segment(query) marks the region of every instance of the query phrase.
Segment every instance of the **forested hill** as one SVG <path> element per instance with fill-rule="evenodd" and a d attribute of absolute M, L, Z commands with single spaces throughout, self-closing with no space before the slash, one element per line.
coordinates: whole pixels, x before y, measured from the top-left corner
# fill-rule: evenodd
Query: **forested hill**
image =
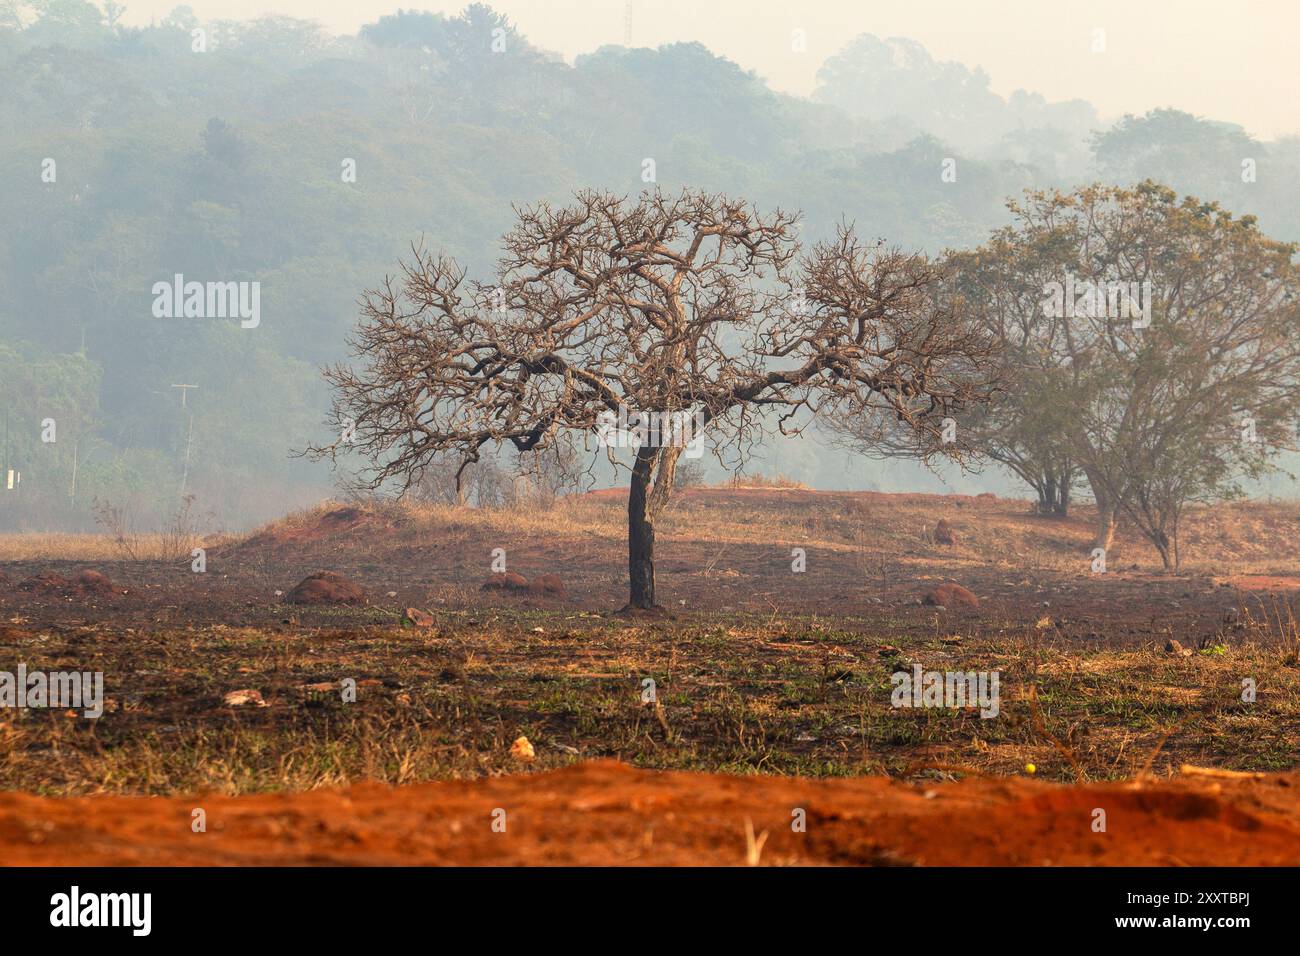
<path fill-rule="evenodd" d="M 810 101 L 773 93 L 759 78 L 697 44 L 599 49 L 570 64 L 532 45 L 489 8 L 474 5 L 457 17 L 399 12 L 346 37 L 329 37 L 311 23 L 276 17 L 246 22 L 199 22 L 185 7 L 144 29 L 80 0 L 0 5 L 0 394 L 6 429 L 3 468 L 21 471 L 21 486 L 0 500 L 0 527 L 86 527 L 95 500 L 130 506 L 142 519 L 174 509 L 184 490 L 226 527 L 247 524 L 329 491 L 331 475 L 289 453 L 321 438 L 327 399 L 317 366 L 344 358 L 360 292 L 382 280 L 420 237 L 477 271 L 490 267 L 515 203 L 562 199 L 584 185 L 636 193 L 651 167 L 659 188 L 701 187 L 805 212 L 805 237 L 823 237 L 843 218 L 889 243 L 932 251 L 977 243 L 1005 219 L 1004 201 L 1025 189 L 1099 179 L 1125 183 L 1149 176 L 1258 219 L 1275 239 L 1300 240 L 1300 141 L 1258 142 L 1241 128 L 1164 109 L 1104 126 L 1088 103 L 1051 104 L 1030 92 L 999 98 L 979 70 L 935 62 L 915 43 L 858 36 L 826 64 Z M 260 321 L 159 317 L 153 288 L 179 275 L 187 281 L 260 283 Z M 890 488 L 915 469 L 827 454 L 794 456 L 775 448 L 773 466 L 814 485 Z M 57 441 L 41 441 L 46 419 L 57 424 Z M 1254 182 L 1242 182 L 1247 159 L 1259 170 Z"/>

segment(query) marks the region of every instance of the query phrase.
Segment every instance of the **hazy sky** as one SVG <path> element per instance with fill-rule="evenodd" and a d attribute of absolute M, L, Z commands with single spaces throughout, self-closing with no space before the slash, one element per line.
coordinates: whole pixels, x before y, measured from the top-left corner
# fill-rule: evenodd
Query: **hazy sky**
<path fill-rule="evenodd" d="M 536 45 L 569 58 L 606 43 L 623 43 L 630 9 L 631 42 L 640 47 L 693 39 L 766 78 L 774 89 L 801 94 L 811 93 L 818 66 L 860 32 L 918 39 L 937 58 L 985 68 L 993 89 L 1004 96 L 1019 87 L 1044 94 L 1049 100 L 1081 98 L 1091 101 L 1107 119 L 1169 105 L 1209 118 L 1231 120 L 1264 139 L 1300 132 L 1299 0 L 896 0 L 887 3 L 868 0 L 581 0 L 491 0 Z M 321 21 L 331 32 L 344 33 L 402 7 L 455 13 L 466 3 L 404 0 L 187 0 L 200 19 L 245 19 L 270 12 Z M 128 22 L 147 22 L 179 5 L 176 0 L 125 0 Z M 792 53 L 791 34 L 797 28 L 807 32 L 807 53 Z M 1104 30 L 1105 53 L 1092 53 L 1094 30 Z"/>

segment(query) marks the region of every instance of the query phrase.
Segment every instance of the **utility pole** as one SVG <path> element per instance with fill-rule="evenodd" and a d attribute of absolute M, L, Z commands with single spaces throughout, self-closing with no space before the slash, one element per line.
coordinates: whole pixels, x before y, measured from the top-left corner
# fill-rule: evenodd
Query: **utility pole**
<path fill-rule="evenodd" d="M 191 412 L 189 416 L 189 425 L 185 453 L 183 475 L 181 489 L 181 497 L 184 498 L 186 491 L 190 461 L 193 427 L 193 416 Z"/>
<path fill-rule="evenodd" d="M 5 490 L 17 491 L 20 475 L 13 469 L 10 454 L 10 414 L 7 408 L 5 418 L 4 465 Z"/>
<path fill-rule="evenodd" d="M 187 440 L 186 441 L 182 481 L 180 493 L 182 500 L 186 493 L 191 453 L 193 426 L 193 414 L 190 412 L 189 416 Z M 173 383 L 171 387 L 181 389 L 182 399 L 182 407 L 186 408 L 186 401 L 189 390 L 198 388 L 198 385 L 180 384 Z"/>
<path fill-rule="evenodd" d="M 70 497 L 71 501 L 71 508 L 75 511 L 76 491 L 76 486 L 78 463 L 78 456 L 79 436 L 74 442 L 74 453 L 72 467 L 72 473 Z"/>
<path fill-rule="evenodd" d="M 171 387 L 181 389 L 182 399 L 182 408 L 186 407 L 186 399 L 189 390 L 198 388 L 200 386 L 185 384 L 172 384 Z"/>

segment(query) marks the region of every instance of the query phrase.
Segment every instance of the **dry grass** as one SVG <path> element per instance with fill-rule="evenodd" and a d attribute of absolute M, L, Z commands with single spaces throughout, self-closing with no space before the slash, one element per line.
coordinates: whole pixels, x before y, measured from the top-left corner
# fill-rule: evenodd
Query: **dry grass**
<path fill-rule="evenodd" d="M 944 553 L 957 562 L 1071 573 L 1087 562 L 1094 515 L 1090 506 L 1076 506 L 1068 520 L 1035 516 L 1028 501 L 952 496 L 811 491 L 780 478 L 745 479 L 745 486 L 681 490 L 658 527 L 660 540 L 704 538 L 717 545 L 785 542 L 852 555 L 878 573 L 881 561 L 904 564 L 932 553 L 927 536 L 941 517 L 958 530 L 960 544 Z M 374 540 L 378 550 L 438 541 L 453 545 L 494 535 L 515 538 L 595 538 L 620 546 L 626 535 L 626 498 L 622 488 L 559 499 L 553 506 L 479 509 L 462 506 L 400 502 L 354 505 L 331 500 L 289 515 L 252 535 L 280 535 L 290 540 L 319 527 L 323 515 L 351 506 L 391 528 L 392 533 Z M 1207 574 L 1290 574 L 1297 571 L 1289 544 L 1300 532 L 1300 504 L 1245 502 L 1190 509 L 1184 528 L 1184 572 Z M 117 560 L 125 556 L 109 534 L 0 534 L 0 560 Z M 1120 526 L 1109 564 L 1153 570 L 1160 566 L 1154 550 L 1135 532 Z M 139 560 L 159 560 L 175 549 L 174 534 L 139 534 L 132 545 Z M 201 543 L 211 548 L 226 538 L 209 535 Z"/>
<path fill-rule="evenodd" d="M 41 533 L 0 534 L 0 561 L 114 561 L 124 558 L 121 547 L 114 536 L 105 533 L 85 534 Z M 138 535 L 138 560 L 160 560 L 168 549 L 168 538 L 162 534 Z"/>
<path fill-rule="evenodd" d="M 1186 659 L 1152 650 L 1078 652 L 1031 628 L 1017 635 L 964 635 L 958 644 L 945 632 L 898 641 L 899 656 L 881 657 L 878 636 L 791 620 L 715 620 L 647 626 L 554 612 L 507 614 L 473 625 L 464 614 L 441 614 L 437 629 L 423 631 L 371 625 L 341 629 L 210 628 L 107 634 L 96 628 L 56 634 L 8 630 L 0 639 L 4 655 L 46 668 L 76 658 L 105 672 L 110 712 L 95 722 L 44 710 L 0 714 L 0 787 L 50 794 L 296 791 L 372 779 L 395 783 L 513 772 L 509 745 L 522 733 L 535 745 L 541 769 L 606 755 L 646 767 L 825 776 L 880 773 L 912 778 L 1022 774 L 1027 763 L 1052 780 L 1109 779 L 1144 773 L 1171 775 L 1184 763 L 1246 771 L 1291 770 L 1300 758 L 1300 670 L 1264 626 Z M 893 708 L 889 674 L 914 662 L 930 670 L 997 670 L 1001 675 L 1001 713 L 989 720 L 970 710 Z M 363 681 L 356 704 L 302 686 L 346 676 Z M 223 693 L 257 687 L 269 703 L 267 708 L 225 708 Z M 657 706 L 642 703 L 642 680 L 656 681 Z M 1258 700 L 1242 701 L 1242 678 L 1256 681 Z"/>
<path fill-rule="evenodd" d="M 781 489 L 808 490 L 810 486 L 784 475 L 769 476 L 763 475 L 741 475 L 737 474 L 724 485 L 712 486 L 734 489 Z"/>
<path fill-rule="evenodd" d="M 0 660 L 25 661 L 30 668 L 102 670 L 113 706 L 98 722 L 47 711 L 0 712 L 0 787 L 56 794 L 312 789 L 367 778 L 399 783 L 514 771 L 508 747 L 522 733 L 535 744 L 540 768 L 606 755 L 648 767 L 826 776 L 880 772 L 907 777 L 1023 774 L 1026 763 L 1059 780 L 1173 773 L 1181 763 L 1244 771 L 1293 769 L 1300 755 L 1300 624 L 1287 594 L 1227 590 L 1203 579 L 1199 598 L 1184 597 L 1190 578 L 1153 604 L 1150 581 L 1088 580 L 1089 591 L 1052 593 L 1052 617 L 1072 593 L 1084 621 L 1051 622 L 1036 585 L 1013 591 L 997 612 L 963 619 L 890 600 L 855 618 L 842 610 L 851 586 L 884 592 L 897 580 L 908 591 L 951 567 L 1016 582 L 1036 569 L 1079 569 L 1091 529 L 1087 510 L 1066 521 L 1033 517 L 1026 502 L 919 495 L 890 496 L 764 488 L 691 490 L 681 495 L 660 528 L 665 578 L 697 608 L 679 619 L 642 623 L 594 614 L 575 601 L 512 609 L 486 606 L 467 555 L 487 566 L 488 541 L 534 546 L 520 566 L 532 571 L 552 549 L 569 580 L 589 571 L 618 592 L 626 511 L 622 491 L 575 496 L 546 509 L 480 510 L 450 506 L 322 504 L 230 542 L 202 583 L 214 604 L 200 605 L 192 576 L 127 562 L 133 592 L 116 605 L 82 611 L 61 598 L 43 607 L 16 593 L 7 625 L 0 626 Z M 1189 518 L 1188 561 L 1202 571 L 1293 575 L 1294 505 L 1254 503 L 1199 510 Z M 890 674 L 913 663 L 937 670 L 997 670 L 1002 676 L 1002 713 L 990 721 L 965 711 L 892 708 Z M 267 598 L 298 563 L 322 561 L 372 577 L 372 593 L 402 593 L 366 608 L 286 613 Z M 805 599 L 806 614 L 773 602 L 770 611 L 730 611 L 725 601 L 799 577 L 788 573 L 789 547 L 804 546 L 821 566 L 843 564 L 847 573 Z M 0 536 L 0 554 L 9 560 L 106 560 L 120 557 L 110 535 Z M 303 685 L 348 677 L 369 681 L 356 703 L 301 691 Z M 436 610 L 436 628 L 400 628 L 400 601 L 416 594 Z M 224 692 L 258 688 L 271 705 L 256 709 L 223 707 Z M 1115 551 L 1127 562 L 1157 565 L 1153 552 L 1123 535 Z M 958 529 L 958 545 L 941 550 L 926 535 L 941 516 Z M 1212 615 L 1204 630 L 1172 610 L 1196 600 Z M 1166 633 L 1194 649 L 1190 658 L 1162 653 Z M 642 679 L 657 683 L 658 707 L 641 705 Z M 1231 602 L 1240 619 L 1219 626 L 1219 609 Z M 1129 617 L 1116 624 L 1102 612 L 1120 603 Z M 1255 703 L 1241 699 L 1245 677 L 1259 688 Z"/>

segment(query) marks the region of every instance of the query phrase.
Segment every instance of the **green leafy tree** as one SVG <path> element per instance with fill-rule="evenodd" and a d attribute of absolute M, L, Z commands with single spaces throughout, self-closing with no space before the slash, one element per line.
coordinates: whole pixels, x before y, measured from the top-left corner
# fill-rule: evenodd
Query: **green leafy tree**
<path fill-rule="evenodd" d="M 1242 480 L 1261 475 L 1279 452 L 1295 447 L 1294 423 L 1300 410 L 1300 272 L 1293 261 L 1297 246 L 1272 240 L 1260 233 L 1253 216 L 1235 217 L 1215 203 L 1184 197 L 1161 185 L 1146 181 L 1133 189 L 1095 185 L 1071 193 L 1035 192 L 1010 207 L 1016 220 L 979 249 L 953 259 L 975 311 L 1004 345 L 1011 364 L 1010 399 L 993 404 L 986 418 L 972 421 L 973 441 L 982 451 L 1010 465 L 1032 483 L 1052 459 L 1085 475 L 1099 505 L 1098 547 L 1108 545 L 1116 509 L 1121 512 L 1153 543 L 1166 567 L 1177 567 L 1179 523 L 1187 504 L 1239 494 Z"/>

